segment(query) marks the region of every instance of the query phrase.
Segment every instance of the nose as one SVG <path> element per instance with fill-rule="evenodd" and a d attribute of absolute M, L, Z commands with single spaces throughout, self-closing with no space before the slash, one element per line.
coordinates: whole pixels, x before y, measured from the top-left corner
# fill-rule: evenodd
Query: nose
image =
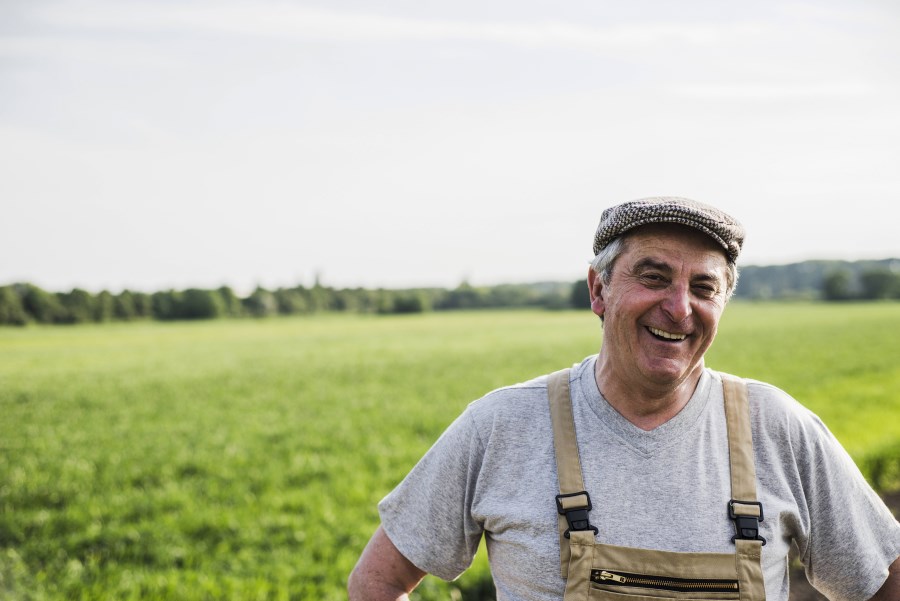
<path fill-rule="evenodd" d="M 680 323 L 689 317 L 692 312 L 689 288 L 687 285 L 671 285 L 666 290 L 666 295 L 661 305 L 662 309 L 674 323 Z"/>

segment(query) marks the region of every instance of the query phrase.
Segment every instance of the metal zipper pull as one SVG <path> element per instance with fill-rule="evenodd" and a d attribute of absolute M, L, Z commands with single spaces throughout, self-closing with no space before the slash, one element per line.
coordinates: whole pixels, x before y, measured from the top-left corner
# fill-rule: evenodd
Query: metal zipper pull
<path fill-rule="evenodd" d="M 607 571 L 602 571 L 600 575 L 600 580 L 611 580 L 622 583 L 626 582 L 625 578 L 617 574 L 612 573 Z"/>

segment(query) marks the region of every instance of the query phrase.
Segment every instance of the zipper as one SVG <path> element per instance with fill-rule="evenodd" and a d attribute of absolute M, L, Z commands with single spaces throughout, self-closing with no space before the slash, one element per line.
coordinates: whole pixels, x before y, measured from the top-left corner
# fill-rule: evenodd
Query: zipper
<path fill-rule="evenodd" d="M 615 586 L 649 588 L 676 591 L 705 592 L 739 592 L 738 580 L 704 579 L 686 579 L 671 577 L 634 574 L 622 572 L 612 572 L 605 570 L 591 570 L 591 580 L 596 583 Z"/>

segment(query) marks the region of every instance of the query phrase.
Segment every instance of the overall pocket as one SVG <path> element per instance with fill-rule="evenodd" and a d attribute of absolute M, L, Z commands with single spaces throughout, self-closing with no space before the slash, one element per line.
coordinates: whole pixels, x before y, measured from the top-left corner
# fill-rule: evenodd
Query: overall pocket
<path fill-rule="evenodd" d="M 720 579 L 686 578 L 631 573 L 615 570 L 593 569 L 591 573 L 591 598 L 600 601 L 658 601 L 662 599 L 677 599 L 681 601 L 722 601 L 739 599 L 740 595 L 738 580 Z"/>

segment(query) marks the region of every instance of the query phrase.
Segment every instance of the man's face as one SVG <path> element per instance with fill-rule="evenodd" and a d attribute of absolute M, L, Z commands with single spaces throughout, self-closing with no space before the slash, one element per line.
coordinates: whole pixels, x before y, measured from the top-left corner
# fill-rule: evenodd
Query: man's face
<path fill-rule="evenodd" d="M 594 272 L 589 276 L 593 311 L 604 318 L 604 334 L 601 352 L 602 367 L 623 386 L 662 388 L 677 386 L 692 374 L 698 375 L 703 366 L 703 356 L 715 337 L 719 320 L 726 304 L 726 282 L 727 262 L 722 249 L 710 238 L 692 228 L 666 224 L 652 224 L 635 229 L 625 241 L 625 250 L 613 264 L 611 282 L 606 286 Z"/>

